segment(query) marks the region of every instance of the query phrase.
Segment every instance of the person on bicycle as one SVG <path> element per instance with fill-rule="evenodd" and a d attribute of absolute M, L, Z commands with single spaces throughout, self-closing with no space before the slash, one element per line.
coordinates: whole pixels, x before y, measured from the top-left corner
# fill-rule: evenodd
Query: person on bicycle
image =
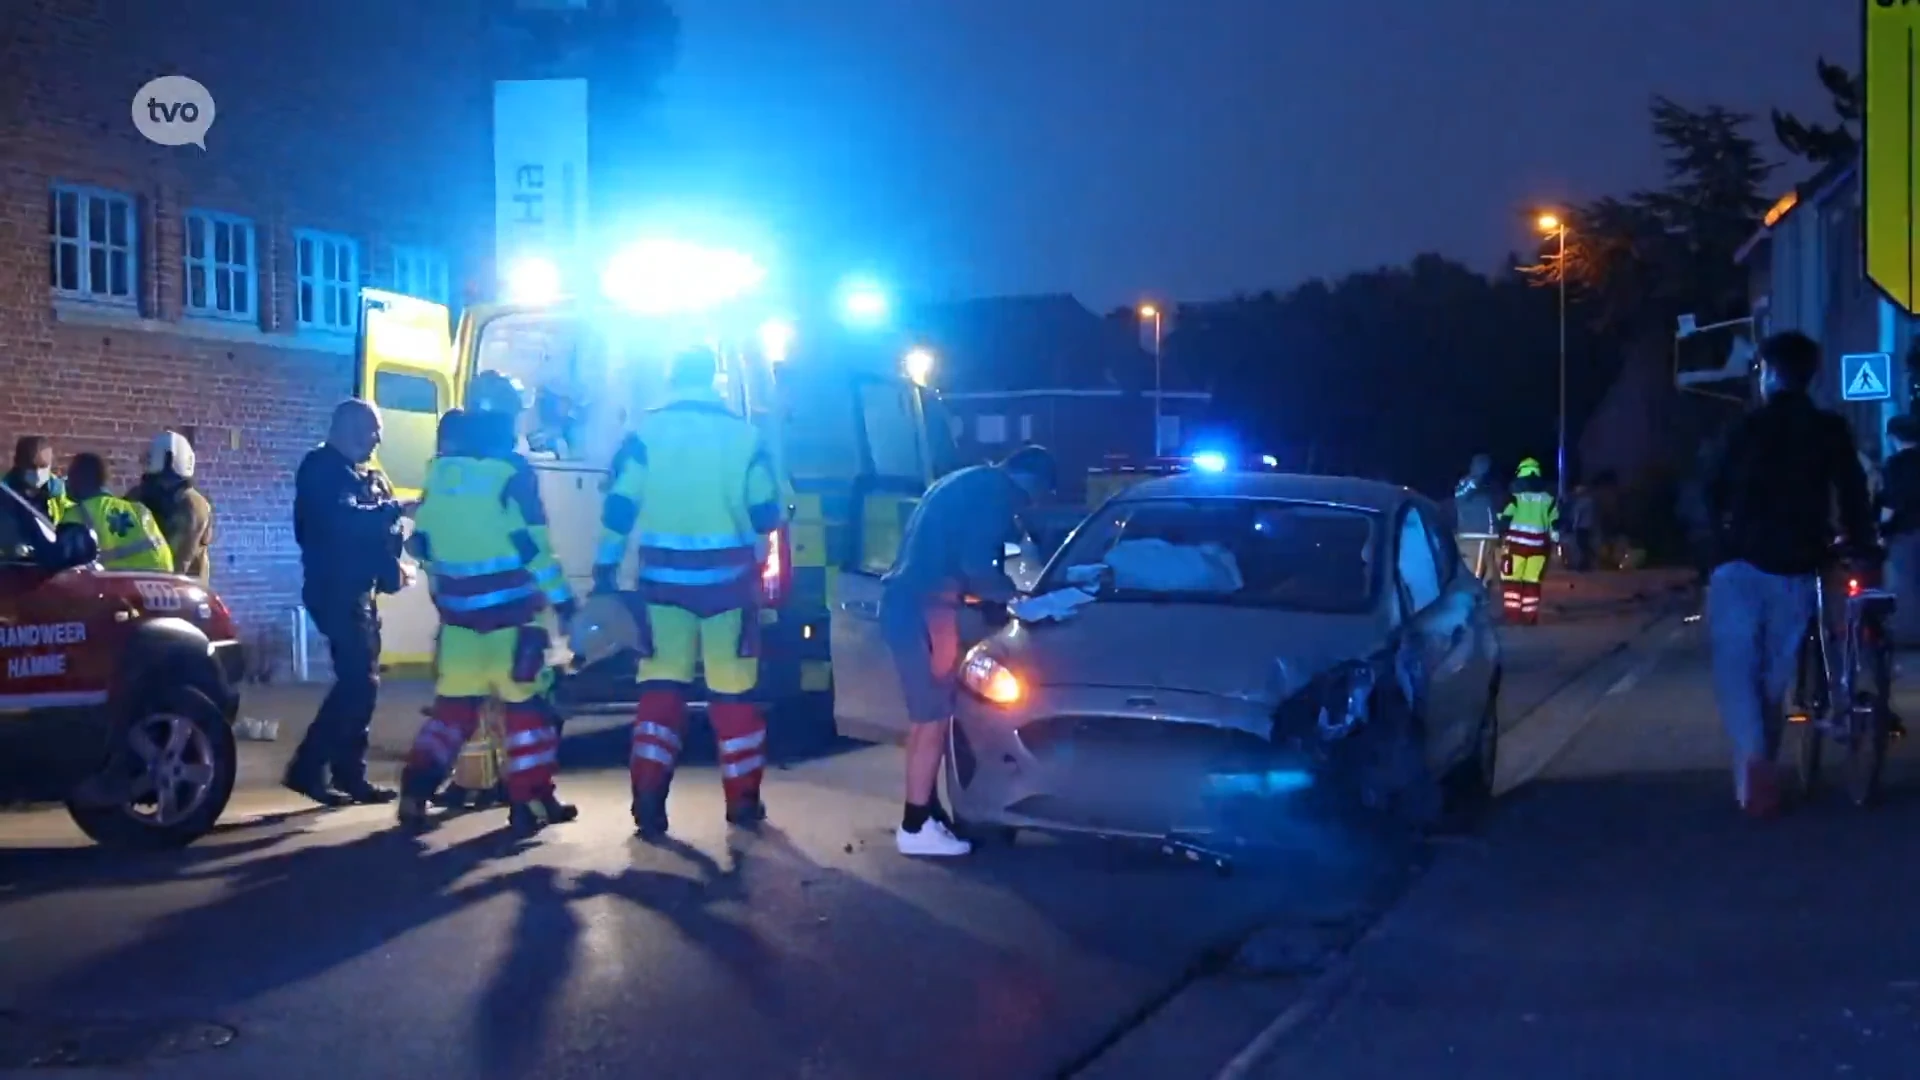
<path fill-rule="evenodd" d="M 1714 547 L 1706 618 L 1716 701 L 1734 750 L 1735 793 L 1739 804 L 1754 816 L 1771 816 L 1779 807 L 1779 776 L 1774 764 L 1784 719 L 1782 708 L 1795 672 L 1798 652 L 1815 612 L 1815 577 L 1830 566 L 1837 532 L 1848 558 L 1871 560 L 1878 556 L 1874 516 L 1851 428 L 1843 417 L 1815 406 L 1808 391 L 1821 363 L 1821 348 L 1804 334 L 1791 332 L 1770 336 L 1759 348 L 1762 404 L 1739 419 L 1726 436 L 1718 462 L 1708 471 L 1705 494 Z"/>

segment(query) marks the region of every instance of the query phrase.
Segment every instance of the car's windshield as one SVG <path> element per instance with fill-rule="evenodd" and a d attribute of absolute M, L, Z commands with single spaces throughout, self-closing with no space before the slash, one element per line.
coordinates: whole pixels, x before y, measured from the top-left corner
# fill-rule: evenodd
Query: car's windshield
<path fill-rule="evenodd" d="M 1208 498 L 1125 500 L 1111 504 L 1085 523 L 1051 564 L 1039 590 L 1059 589 L 1089 576 L 1075 567 L 1104 566 L 1111 579 L 1100 595 L 1103 600 L 1175 600 L 1327 611 L 1360 611 L 1372 604 L 1379 577 L 1379 516 L 1364 510 L 1268 499 Z"/>

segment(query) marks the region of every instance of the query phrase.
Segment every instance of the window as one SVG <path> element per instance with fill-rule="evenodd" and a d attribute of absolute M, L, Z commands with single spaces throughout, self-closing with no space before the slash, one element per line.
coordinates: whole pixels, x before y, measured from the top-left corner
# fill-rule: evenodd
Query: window
<path fill-rule="evenodd" d="M 95 189 L 56 185 L 49 195 L 50 286 L 56 293 L 72 298 L 132 306 L 137 302 L 134 290 L 136 221 L 133 200 L 126 195 Z"/>
<path fill-rule="evenodd" d="M 395 410 L 433 415 L 437 418 L 439 408 L 437 388 L 434 382 L 425 376 L 395 371 L 381 371 L 376 373 L 374 387 L 374 404 L 383 410 Z"/>
<path fill-rule="evenodd" d="M 922 480 L 926 473 L 912 391 L 901 383 L 888 381 L 863 382 L 860 387 L 860 401 L 874 472 L 881 477 Z"/>
<path fill-rule="evenodd" d="M 255 294 L 256 270 L 254 225 L 244 218 L 204 211 L 189 211 L 184 220 L 185 285 L 184 307 L 190 314 L 240 320 L 257 318 Z"/>
<path fill-rule="evenodd" d="M 999 414 L 982 414 L 976 417 L 976 442 L 983 444 L 1001 444 L 1007 442 L 1007 430 L 1006 417 Z"/>
<path fill-rule="evenodd" d="M 405 490 L 417 490 L 423 486 L 431 459 L 434 455 L 442 396 L 438 385 L 430 377 L 407 371 L 381 370 L 374 373 L 373 400 L 381 412 L 384 425 L 382 443 L 377 453 L 379 464 L 396 487 Z"/>
<path fill-rule="evenodd" d="M 297 230 L 295 234 L 296 256 L 296 319 L 302 327 L 340 332 L 352 332 L 356 329 L 359 281 L 357 241 L 349 237 L 310 230 Z"/>
<path fill-rule="evenodd" d="M 392 253 L 393 262 L 392 287 L 395 292 L 441 304 L 448 304 L 450 293 L 448 260 L 434 249 L 416 246 L 395 246 Z"/>
<path fill-rule="evenodd" d="M 1112 571 L 1111 588 L 1101 593 L 1101 601 L 1181 602 L 1331 612 L 1358 612 L 1371 606 L 1378 574 L 1378 517 L 1366 511 L 1266 499 L 1212 498 L 1208 499 L 1137 499 L 1115 502 L 1075 530 L 1035 591 L 1042 593 L 1067 586 L 1071 567 L 1105 563 Z"/>
<path fill-rule="evenodd" d="M 1411 613 L 1421 612 L 1436 601 L 1440 594 L 1440 577 L 1432 543 L 1418 514 L 1410 512 L 1403 517 L 1400 531 L 1397 560 L 1397 574 Z"/>
<path fill-rule="evenodd" d="M 1019 417 L 1019 440 L 1024 443 L 1029 443 L 1033 441 L 1034 419 L 1031 414 L 1024 414 Z"/>
<path fill-rule="evenodd" d="M 1428 535 L 1435 554 L 1439 586 L 1444 587 L 1452 582 L 1455 574 L 1465 565 L 1463 556 L 1452 533 L 1441 527 L 1439 523 L 1427 515 L 1423 510 L 1417 513 Z"/>

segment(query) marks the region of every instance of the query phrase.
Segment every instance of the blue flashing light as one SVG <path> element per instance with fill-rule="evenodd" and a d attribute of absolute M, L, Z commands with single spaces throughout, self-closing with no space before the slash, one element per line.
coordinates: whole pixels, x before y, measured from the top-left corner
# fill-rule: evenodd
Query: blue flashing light
<path fill-rule="evenodd" d="M 1261 462 L 1264 467 L 1271 468 L 1278 468 L 1278 462 L 1276 456 L 1270 455 L 1262 455 Z"/>
<path fill-rule="evenodd" d="M 1228 460 L 1225 454 L 1215 451 L 1205 451 L 1197 453 L 1192 456 L 1192 463 L 1195 469 L 1203 472 L 1218 473 L 1226 471 L 1228 467 Z"/>
<path fill-rule="evenodd" d="M 873 326 L 884 322 L 888 318 L 890 303 L 887 294 L 876 283 L 865 280 L 855 280 L 843 288 L 841 300 L 842 313 L 848 322 L 863 326 Z"/>

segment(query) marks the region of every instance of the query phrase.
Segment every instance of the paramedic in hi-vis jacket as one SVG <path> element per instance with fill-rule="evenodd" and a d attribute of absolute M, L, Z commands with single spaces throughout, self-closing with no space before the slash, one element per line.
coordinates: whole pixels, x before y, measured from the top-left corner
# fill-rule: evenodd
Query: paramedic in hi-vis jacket
<path fill-rule="evenodd" d="M 716 390 L 717 358 L 711 349 L 696 349 L 677 356 L 670 367 L 668 403 L 643 414 L 636 431 L 625 439 L 613 462 L 593 574 L 596 592 L 615 592 L 630 537 L 637 533 L 640 566 L 637 584 L 640 692 L 632 734 L 630 767 L 635 825 L 643 838 L 665 835 L 667 790 L 686 732 L 687 700 L 698 671 L 703 671 L 729 823 L 750 828 L 766 817 L 761 795 L 766 735 L 765 719 L 752 699 L 757 687 L 762 570 L 770 534 L 784 523 L 785 501 L 768 448 L 750 422 L 730 411 Z"/>
<path fill-rule="evenodd" d="M 463 746 L 474 737 L 489 697 L 503 705 L 502 780 L 509 800 L 511 825 L 526 834 L 577 817 L 577 809 L 559 802 L 554 793 L 560 735 L 545 696 L 553 677 L 546 660 L 550 637 L 538 618 L 543 608 L 554 607 L 564 634 L 576 603 L 549 543 L 546 517 L 533 468 L 514 451 L 517 419 L 526 401 L 522 387 L 497 371 L 484 371 L 471 384 L 460 432 L 463 454 L 435 458 L 425 482 L 409 547 L 427 571 L 441 627 L 437 653 L 433 710 L 415 739 L 403 776 L 399 813 L 403 824 L 424 824 L 427 802 L 447 776 Z"/>
<path fill-rule="evenodd" d="M 1509 503 L 1500 516 L 1504 524 L 1503 607 L 1507 621 L 1531 625 L 1538 622 L 1544 572 L 1552 544 L 1558 541 L 1558 507 L 1555 497 L 1544 482 L 1541 464 L 1535 459 L 1527 458 L 1518 465 Z"/>

